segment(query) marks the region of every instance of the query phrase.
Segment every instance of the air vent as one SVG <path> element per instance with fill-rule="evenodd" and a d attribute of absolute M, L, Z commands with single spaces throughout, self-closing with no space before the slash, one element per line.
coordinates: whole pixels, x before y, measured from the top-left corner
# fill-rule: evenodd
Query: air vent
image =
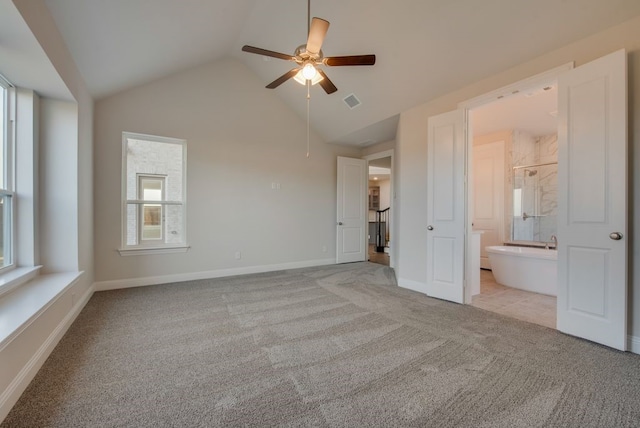
<path fill-rule="evenodd" d="M 344 98 L 343 100 L 347 106 L 351 109 L 355 108 L 361 104 L 360 100 L 353 94 L 351 94 Z"/>

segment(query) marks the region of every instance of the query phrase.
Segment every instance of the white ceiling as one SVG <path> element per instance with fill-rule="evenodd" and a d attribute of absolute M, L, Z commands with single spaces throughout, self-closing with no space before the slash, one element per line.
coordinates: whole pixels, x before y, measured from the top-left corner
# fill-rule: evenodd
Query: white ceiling
<path fill-rule="evenodd" d="M 386 0 L 314 0 L 311 6 L 311 15 L 325 18 L 331 23 L 323 48 L 326 56 L 376 53 L 377 63 L 372 67 L 325 67 L 326 72 L 339 90 L 328 96 L 318 87 L 312 87 L 311 124 L 328 142 L 364 146 L 395 138 L 398 114 L 407 109 L 640 14 L 640 0 L 547 0 L 525 1 L 503 0 Z M 241 52 L 242 45 L 246 44 L 290 54 L 306 40 L 306 0 L 45 0 L 92 94 L 98 98 L 198 65 L 230 56 L 242 61 L 265 85 L 293 67 L 291 63 Z M 306 90 L 292 80 L 274 90 L 303 119 L 306 115 Z M 351 111 L 341 100 L 353 92 L 363 104 Z"/>
<path fill-rule="evenodd" d="M 0 1 L 0 72 L 14 85 L 33 89 L 42 96 L 72 101 L 73 97 L 24 21 L 18 11 L 10 1 Z"/>
<path fill-rule="evenodd" d="M 553 85 L 546 90 L 540 88 L 530 91 L 525 91 L 472 110 L 470 114 L 473 134 L 479 136 L 506 130 L 519 130 L 524 131 L 534 136 L 542 136 L 557 133 L 557 86 Z"/>

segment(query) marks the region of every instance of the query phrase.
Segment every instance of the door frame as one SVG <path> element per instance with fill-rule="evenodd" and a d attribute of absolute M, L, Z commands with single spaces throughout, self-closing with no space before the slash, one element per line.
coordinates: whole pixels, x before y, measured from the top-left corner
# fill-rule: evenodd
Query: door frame
<path fill-rule="evenodd" d="M 368 172 L 369 161 L 389 157 L 391 158 L 390 185 L 390 208 L 391 214 L 389 223 L 389 229 L 391 237 L 392 238 L 389 245 L 389 267 L 394 268 L 395 266 L 395 251 L 397 239 L 392 239 L 398 236 L 394 226 L 396 223 L 394 219 L 396 214 L 395 211 L 395 205 L 396 193 L 394 183 L 395 172 L 394 149 L 390 149 L 384 151 L 364 156 L 361 158 L 367 161 L 367 174 Z M 368 213 L 368 206 L 365 207 Z"/>
<path fill-rule="evenodd" d="M 463 120 L 463 131 L 466 138 L 466 163 L 465 180 L 467 184 L 466 188 L 464 205 L 466 218 L 465 233 L 465 278 L 469 278 L 472 267 L 471 255 L 472 249 L 470 244 L 471 240 L 473 213 L 473 187 L 471 184 L 473 175 L 473 135 L 472 124 L 470 120 L 470 111 L 475 108 L 491 103 L 517 93 L 548 83 L 556 81 L 559 75 L 574 68 L 574 62 L 570 62 L 551 69 L 481 95 L 459 103 L 458 108 L 464 111 Z M 464 304 L 471 304 L 471 290 L 469 286 L 465 286 Z"/>

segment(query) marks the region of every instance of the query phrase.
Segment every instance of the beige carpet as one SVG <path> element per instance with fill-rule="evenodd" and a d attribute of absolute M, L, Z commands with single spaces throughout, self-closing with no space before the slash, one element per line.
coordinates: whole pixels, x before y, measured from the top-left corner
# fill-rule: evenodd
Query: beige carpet
<path fill-rule="evenodd" d="M 520 427 L 525 426 L 583 427 L 640 427 L 640 356 L 611 350 L 555 331 L 474 308 L 435 300 L 397 287 L 391 269 L 369 262 L 96 293 L 4 422 L 1 427 L 105 427 L 328 426 Z"/>

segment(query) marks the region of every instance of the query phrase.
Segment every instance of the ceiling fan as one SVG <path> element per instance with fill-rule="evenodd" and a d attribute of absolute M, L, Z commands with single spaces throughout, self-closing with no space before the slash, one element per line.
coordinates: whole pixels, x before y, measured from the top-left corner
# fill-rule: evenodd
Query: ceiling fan
<path fill-rule="evenodd" d="M 298 46 L 293 55 L 289 55 L 269 50 L 246 45 L 242 47 L 242 51 L 294 62 L 298 65 L 266 86 L 266 88 L 273 89 L 292 78 L 302 84 L 314 84 L 319 83 L 327 94 L 336 92 L 337 88 L 319 66 L 363 66 L 374 65 L 376 58 L 374 54 L 349 56 L 324 57 L 321 47 L 330 23 L 323 19 L 314 17 L 308 26 L 308 38 L 306 44 Z M 310 9 L 310 0 L 308 0 L 307 21 L 309 23 Z"/>

